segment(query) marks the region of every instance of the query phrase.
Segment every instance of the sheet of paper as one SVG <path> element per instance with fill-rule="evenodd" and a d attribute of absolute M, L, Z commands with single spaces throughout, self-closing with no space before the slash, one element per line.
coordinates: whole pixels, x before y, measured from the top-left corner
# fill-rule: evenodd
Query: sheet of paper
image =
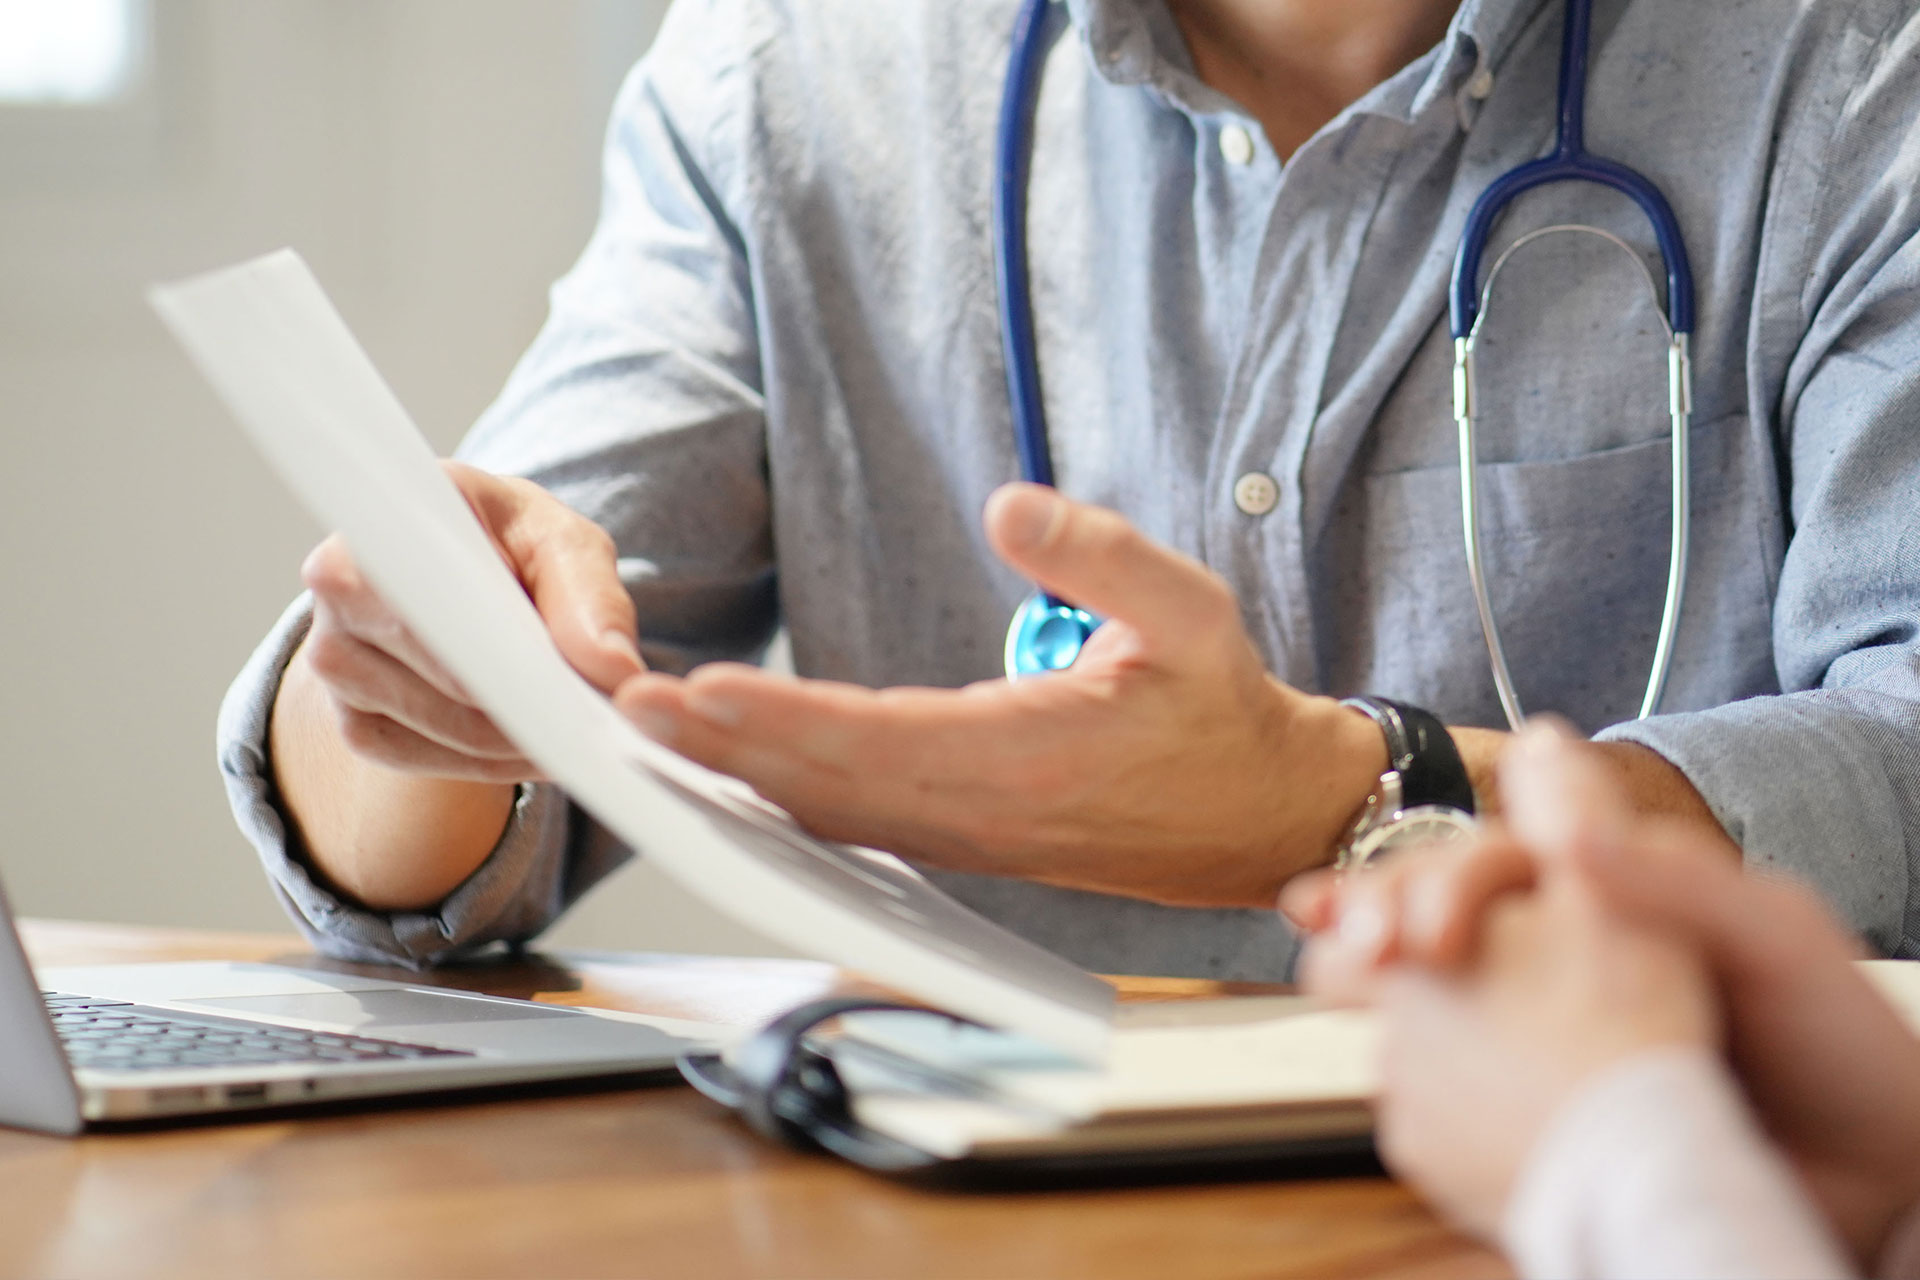
<path fill-rule="evenodd" d="M 1366 1136 L 1374 1129 L 1371 1108 L 1366 1104 L 1337 1104 L 1301 1110 L 1182 1113 L 1144 1118 L 1070 1123 L 973 1099 L 881 1091 L 857 1093 L 852 1105 L 856 1118 L 864 1125 L 923 1151 L 943 1158 L 1090 1155 L 1108 1152 L 1138 1157 L 1147 1152 L 1231 1147 L 1279 1142 L 1307 1142 Z"/>
<path fill-rule="evenodd" d="M 1858 967 L 1911 1027 L 1920 1035 L 1920 962 L 1905 960 L 1874 960 L 1860 962 Z"/>
<path fill-rule="evenodd" d="M 530 602 L 397 400 L 297 254 L 286 251 L 152 291 L 152 304 L 279 475 L 323 526 L 341 531 L 368 580 L 523 752 L 609 829 L 714 908 L 800 951 L 861 972 L 941 1007 L 1031 1036 L 1084 1061 L 1100 1061 L 1108 1042 L 1114 995 L 1104 982 L 958 905 L 893 857 L 818 841 L 742 786 L 673 754 L 637 732 L 561 658 Z"/>

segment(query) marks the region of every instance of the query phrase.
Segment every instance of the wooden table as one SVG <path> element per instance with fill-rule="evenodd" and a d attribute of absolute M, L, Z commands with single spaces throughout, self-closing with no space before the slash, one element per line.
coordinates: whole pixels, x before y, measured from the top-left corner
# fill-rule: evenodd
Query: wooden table
<path fill-rule="evenodd" d="M 937 1193 L 891 1183 L 830 1161 L 787 1153 L 755 1138 L 689 1089 L 664 1087 L 498 1101 L 442 1103 L 59 1139 L 0 1129 L 0 1277 L 509 1277 L 1149 1277 L 1458 1277 L 1508 1274 L 1499 1259 L 1445 1230 L 1407 1191 L 1378 1178 L 1023 1194 Z M 432 980 L 504 995 L 747 1024 L 842 984 L 832 968 L 803 962 L 565 953 L 521 963 L 438 972 Z M 37 964 L 210 958 L 320 964 L 289 938 L 33 922 L 23 930 Z M 1215 984 L 1128 980 L 1122 987 L 1134 999 L 1214 994 Z"/>

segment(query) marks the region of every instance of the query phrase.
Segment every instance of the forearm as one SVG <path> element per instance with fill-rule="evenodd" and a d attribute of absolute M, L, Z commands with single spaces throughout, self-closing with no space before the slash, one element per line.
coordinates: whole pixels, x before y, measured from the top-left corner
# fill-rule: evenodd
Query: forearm
<path fill-rule="evenodd" d="M 304 644 L 287 669 L 273 708 L 269 731 L 271 769 L 282 805 L 311 868 L 338 891 L 365 906 L 382 911 L 417 910 L 437 904 L 474 873 L 498 843 L 511 815 L 516 790 L 512 785 L 459 781 L 406 774 L 355 757 L 342 739 L 321 688 L 304 659 Z"/>
<path fill-rule="evenodd" d="M 1684 773 L 1652 749 L 1634 742 L 1590 743 L 1583 747 L 1607 763 L 1641 814 L 1689 821 L 1725 835 L 1708 804 Z M 1471 778 L 1477 807 L 1483 815 L 1498 816 L 1500 806 L 1496 774 L 1498 758 L 1512 738 L 1510 733 L 1482 728 L 1455 727 L 1450 729 Z M 1725 839 L 1728 853 L 1737 857 L 1738 851 L 1731 839 Z"/>

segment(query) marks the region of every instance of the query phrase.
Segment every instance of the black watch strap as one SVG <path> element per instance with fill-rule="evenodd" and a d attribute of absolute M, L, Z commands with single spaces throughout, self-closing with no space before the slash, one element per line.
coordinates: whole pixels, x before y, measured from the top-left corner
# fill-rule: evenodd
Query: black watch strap
<path fill-rule="evenodd" d="M 1386 738 L 1390 768 L 1401 775 L 1402 804 L 1408 808 L 1424 805 L 1444 805 L 1471 815 L 1475 812 L 1472 785 L 1457 748 L 1444 723 L 1433 714 L 1416 707 L 1373 696 L 1345 699 L 1342 704 L 1361 710 L 1375 720 Z"/>

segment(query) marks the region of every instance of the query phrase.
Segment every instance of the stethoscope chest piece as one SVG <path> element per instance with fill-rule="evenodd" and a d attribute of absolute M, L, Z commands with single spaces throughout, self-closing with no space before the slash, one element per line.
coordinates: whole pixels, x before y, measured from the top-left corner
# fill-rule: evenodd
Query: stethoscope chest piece
<path fill-rule="evenodd" d="M 1005 668 L 1008 680 L 1065 670 L 1074 664 L 1087 640 L 1103 621 L 1092 613 L 1039 592 L 1032 595 L 1017 610 L 1008 629 L 1005 652 Z"/>

